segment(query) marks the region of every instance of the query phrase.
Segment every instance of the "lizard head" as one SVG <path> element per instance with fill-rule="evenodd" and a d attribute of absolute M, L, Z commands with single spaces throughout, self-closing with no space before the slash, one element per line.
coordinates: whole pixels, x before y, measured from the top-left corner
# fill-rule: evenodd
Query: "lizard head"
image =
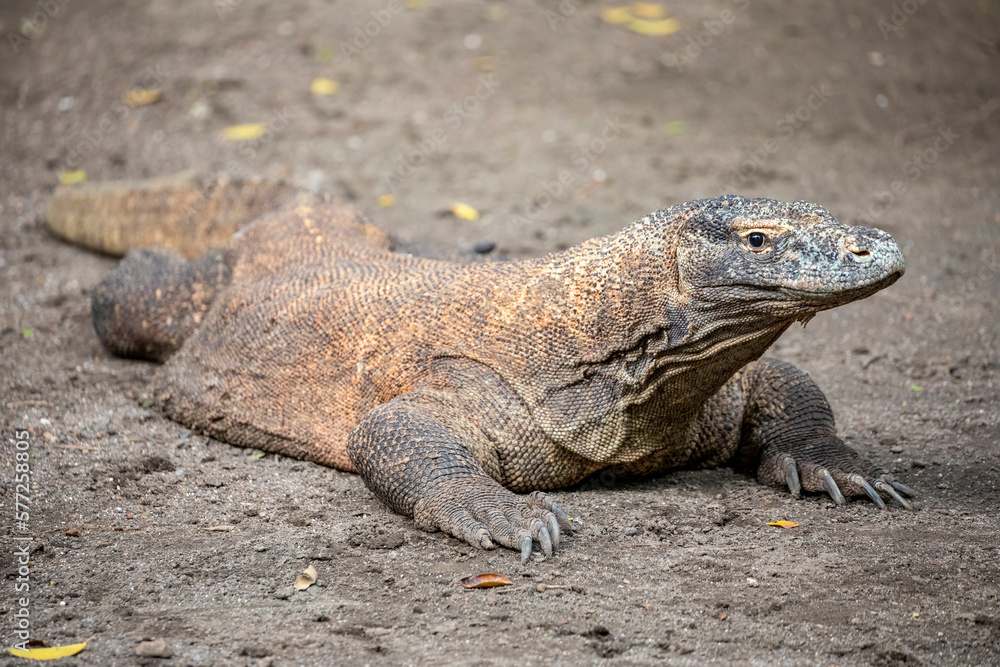
<path fill-rule="evenodd" d="M 704 303 L 719 307 L 730 305 L 739 313 L 751 308 L 771 317 L 806 319 L 816 312 L 869 296 L 895 282 L 906 270 L 903 255 L 890 235 L 874 228 L 846 226 L 840 223 L 825 209 L 807 202 L 786 203 L 767 199 L 751 199 L 730 195 L 715 199 L 693 202 L 678 231 L 677 262 L 680 291 Z"/>

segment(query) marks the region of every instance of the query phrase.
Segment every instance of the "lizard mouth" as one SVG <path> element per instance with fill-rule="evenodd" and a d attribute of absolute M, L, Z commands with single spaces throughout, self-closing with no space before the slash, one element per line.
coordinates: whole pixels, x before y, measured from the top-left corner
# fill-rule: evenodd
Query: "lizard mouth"
<path fill-rule="evenodd" d="M 788 297 L 788 301 L 796 301 L 806 305 L 812 305 L 824 309 L 829 308 L 867 297 L 895 283 L 903 274 L 903 270 L 898 269 L 879 279 L 858 285 L 846 285 L 841 288 L 829 288 L 821 290 L 787 286 L 776 286 L 773 290 Z"/>

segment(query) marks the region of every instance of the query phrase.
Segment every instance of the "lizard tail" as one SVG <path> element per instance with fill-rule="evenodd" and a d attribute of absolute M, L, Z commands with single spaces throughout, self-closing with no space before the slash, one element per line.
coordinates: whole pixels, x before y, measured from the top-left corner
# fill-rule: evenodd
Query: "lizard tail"
<path fill-rule="evenodd" d="M 76 186 L 61 186 L 56 190 L 48 212 L 47 226 L 56 235 L 76 244 L 113 256 L 123 256 L 132 248 L 169 248 L 189 258 L 199 257 L 211 249 L 224 246 L 234 233 L 258 217 L 295 199 L 302 191 L 289 182 L 258 179 L 233 179 L 225 182 L 193 176 L 186 172 L 168 177 L 141 181 L 93 183 Z"/>

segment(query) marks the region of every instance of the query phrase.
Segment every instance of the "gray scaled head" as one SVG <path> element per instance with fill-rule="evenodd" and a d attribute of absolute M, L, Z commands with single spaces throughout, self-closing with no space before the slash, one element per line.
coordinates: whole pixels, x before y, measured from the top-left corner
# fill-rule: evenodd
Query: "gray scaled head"
<path fill-rule="evenodd" d="M 716 307 L 731 307 L 762 312 L 773 317 L 799 318 L 868 296 L 892 284 L 904 274 L 905 264 L 901 251 L 889 234 L 875 228 L 846 226 L 840 223 L 824 208 L 807 202 L 785 202 L 728 195 L 719 198 L 692 202 L 678 233 L 677 258 L 680 291 L 697 301 Z"/>

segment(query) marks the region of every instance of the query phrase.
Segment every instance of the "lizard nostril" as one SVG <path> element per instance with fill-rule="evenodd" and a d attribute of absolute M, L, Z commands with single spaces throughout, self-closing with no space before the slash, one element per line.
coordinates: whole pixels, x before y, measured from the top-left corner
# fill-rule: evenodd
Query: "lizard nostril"
<path fill-rule="evenodd" d="M 845 237 L 842 243 L 843 248 L 858 258 L 867 258 L 871 256 L 871 252 L 867 249 L 866 245 L 859 243 L 858 239 L 853 236 Z"/>

